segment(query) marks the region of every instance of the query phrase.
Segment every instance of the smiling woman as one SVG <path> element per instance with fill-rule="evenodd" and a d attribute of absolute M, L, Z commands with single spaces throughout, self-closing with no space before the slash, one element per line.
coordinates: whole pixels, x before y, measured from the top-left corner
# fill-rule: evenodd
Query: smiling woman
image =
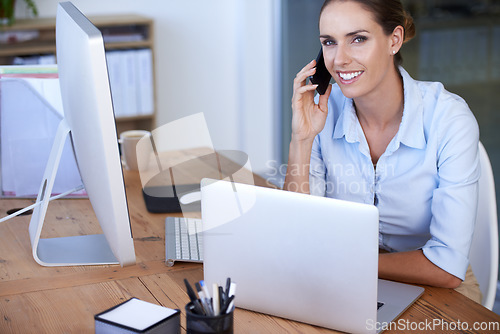
<path fill-rule="evenodd" d="M 404 28 L 403 43 L 406 43 L 414 37 L 416 33 L 415 26 L 412 18 L 404 9 L 401 2 L 399 0 L 377 1 L 354 1 L 359 4 L 365 9 L 372 13 L 374 19 L 383 30 L 386 35 L 390 35 L 399 24 Z M 394 50 L 395 57 L 394 58 L 396 67 L 397 66 L 402 64 L 402 56 Z M 335 0 L 326 0 L 321 9 L 322 14 L 324 10 L 330 3 L 336 2 Z"/>
<path fill-rule="evenodd" d="M 325 66 L 335 81 L 322 96 L 313 97 L 317 85 L 307 82 L 307 78 L 316 72 L 316 61 L 312 61 L 299 72 L 294 80 L 292 104 L 292 138 L 290 144 L 288 165 L 284 188 L 291 191 L 300 191 L 317 195 L 371 204 L 379 209 L 379 247 L 387 252 L 379 255 L 379 277 L 399 281 L 459 289 L 477 301 L 481 301 L 479 289 L 470 270 L 468 256 L 477 207 L 477 181 L 480 174 L 478 152 L 479 130 L 475 118 L 463 99 L 445 90 L 441 83 L 415 81 L 401 66 L 402 60 L 399 52 L 405 42 L 415 36 L 415 27 L 411 18 L 404 10 L 399 0 L 327 0 L 320 11 L 319 28 Z M 338 173 L 342 165 L 356 166 L 351 173 Z"/>

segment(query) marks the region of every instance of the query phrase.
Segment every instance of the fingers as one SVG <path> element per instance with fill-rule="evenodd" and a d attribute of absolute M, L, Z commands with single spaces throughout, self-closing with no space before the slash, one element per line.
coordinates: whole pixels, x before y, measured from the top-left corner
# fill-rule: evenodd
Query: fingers
<path fill-rule="evenodd" d="M 328 101 L 332 88 L 332 84 L 329 84 L 327 89 L 325 92 L 325 94 L 319 96 L 318 106 L 321 111 L 323 112 L 327 112 L 328 110 Z"/>
<path fill-rule="evenodd" d="M 301 109 L 310 105 L 314 105 L 314 92 L 317 86 L 318 85 L 307 85 L 297 88 L 294 92 L 292 98 L 292 108 L 293 110 L 297 109 Z"/>
<path fill-rule="evenodd" d="M 317 61 L 313 60 L 312 61 L 302 68 L 300 72 L 298 73 L 297 74 L 294 80 L 294 85 L 293 89 L 296 90 L 300 87 L 306 85 L 307 78 L 312 75 L 316 72 L 316 62 Z"/>
<path fill-rule="evenodd" d="M 313 103 L 314 91 L 318 85 L 307 84 L 307 78 L 315 73 L 316 69 L 316 62 L 317 61 L 313 60 L 301 69 L 301 70 L 296 76 L 294 80 L 293 87 L 292 105 L 301 109 L 303 105 L 303 103 L 308 104 Z"/>
<path fill-rule="evenodd" d="M 303 86 L 299 87 L 296 91 L 296 93 L 302 94 L 309 91 L 313 91 L 319 86 L 316 84 L 310 84 Z"/>

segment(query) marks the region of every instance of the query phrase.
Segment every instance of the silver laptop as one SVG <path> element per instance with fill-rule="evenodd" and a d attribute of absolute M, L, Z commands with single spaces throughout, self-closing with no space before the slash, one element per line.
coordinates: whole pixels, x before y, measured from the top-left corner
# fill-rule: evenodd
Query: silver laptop
<path fill-rule="evenodd" d="M 361 333 L 377 333 L 393 321 L 423 293 L 424 288 L 377 279 L 378 273 L 378 209 L 374 206 L 218 180 L 203 179 L 201 190 L 201 199 L 204 246 L 204 278 L 209 287 L 214 282 L 224 287 L 227 276 L 237 283 L 235 306 L 242 308 L 341 331 Z"/>

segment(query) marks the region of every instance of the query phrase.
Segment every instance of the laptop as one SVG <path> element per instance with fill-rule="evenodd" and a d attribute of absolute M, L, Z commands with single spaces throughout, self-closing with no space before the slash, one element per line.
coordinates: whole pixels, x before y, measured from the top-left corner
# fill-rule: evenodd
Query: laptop
<path fill-rule="evenodd" d="M 208 286 L 214 283 L 224 286 L 227 276 L 237 283 L 235 306 L 242 308 L 344 332 L 371 333 L 379 332 L 408 308 L 425 290 L 420 287 L 378 279 L 378 210 L 375 206 L 219 180 L 203 179 L 201 185 L 201 199 L 203 234 L 204 278 Z"/>

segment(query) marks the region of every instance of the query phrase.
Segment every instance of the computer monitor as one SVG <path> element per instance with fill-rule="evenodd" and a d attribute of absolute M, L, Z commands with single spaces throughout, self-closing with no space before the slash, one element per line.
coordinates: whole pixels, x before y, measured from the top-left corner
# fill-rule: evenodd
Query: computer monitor
<path fill-rule="evenodd" d="M 103 39 L 99 30 L 70 2 L 65 2 L 58 5 L 56 23 L 56 41 L 58 69 L 64 113 L 64 117 L 59 126 L 37 200 L 40 204 L 35 209 L 30 224 L 30 236 L 35 260 L 45 266 L 87 265 L 117 263 L 123 266 L 135 264 L 135 254 L 124 184 L 123 174 L 117 139 L 117 134 L 108 76 Z M 71 140 L 81 178 L 91 203 L 104 234 L 41 239 L 40 236 L 51 191 L 57 170 L 62 148 L 69 137 Z"/>

